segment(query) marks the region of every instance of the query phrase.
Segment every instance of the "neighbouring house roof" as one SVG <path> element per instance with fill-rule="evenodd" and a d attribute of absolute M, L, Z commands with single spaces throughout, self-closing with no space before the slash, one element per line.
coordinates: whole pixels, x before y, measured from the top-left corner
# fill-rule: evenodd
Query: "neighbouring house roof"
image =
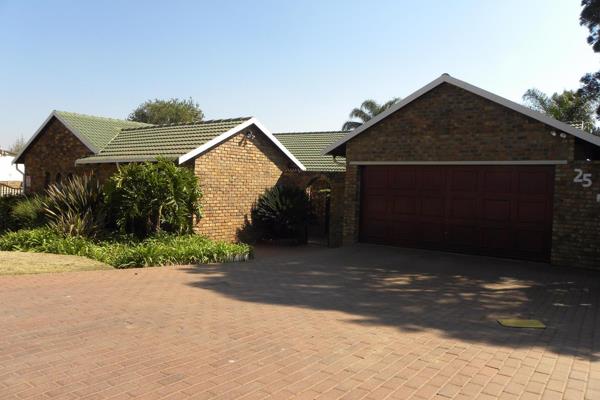
<path fill-rule="evenodd" d="M 103 117 L 94 116 L 62 111 L 54 111 L 61 122 L 71 130 L 79 133 L 87 138 L 92 145 L 98 149 L 102 149 L 123 129 L 136 128 L 152 126 L 151 124 L 137 122 Z"/>
<path fill-rule="evenodd" d="M 176 124 L 160 125 L 138 128 L 122 129 L 119 134 L 96 155 L 77 160 L 79 164 L 90 163 L 155 160 L 157 156 L 175 159 L 191 151 L 250 119 L 251 118 L 232 118 L 234 119 L 211 120 L 190 124 Z"/>
<path fill-rule="evenodd" d="M 353 130 L 346 136 L 325 148 L 322 153 L 325 154 L 336 154 L 341 155 L 345 154 L 345 143 L 366 130 L 435 88 L 444 83 L 450 84 L 499 104 L 543 123 L 560 131 L 571 135 L 600 147 L 600 137 L 576 128 L 539 112 L 470 84 L 455 78 L 447 74 L 443 75 L 431 82 L 394 105 L 384 112 L 380 114 Z"/>
<path fill-rule="evenodd" d="M 147 126 L 151 126 L 150 124 L 110 118 L 94 116 L 76 113 L 54 110 L 47 118 L 25 145 L 21 151 L 15 157 L 14 162 L 22 161 L 21 157 L 27 150 L 50 121 L 54 118 L 58 120 L 64 125 L 93 153 L 97 153 L 105 146 L 124 128 L 133 128 Z"/>
<path fill-rule="evenodd" d="M 6 155 L 8 156 L 0 156 L 0 181 L 23 181 L 23 176 L 22 171 L 24 171 L 24 166 L 18 167 L 12 163 L 14 158 L 13 156 Z"/>
<path fill-rule="evenodd" d="M 328 131 L 324 132 L 308 132 L 276 133 L 275 135 L 278 140 L 305 166 L 307 171 L 338 172 L 344 172 L 346 168 L 345 162 L 345 158 L 339 157 L 335 159 L 331 156 L 321 154 L 324 148 L 342 139 L 349 132 L 337 131 Z"/>

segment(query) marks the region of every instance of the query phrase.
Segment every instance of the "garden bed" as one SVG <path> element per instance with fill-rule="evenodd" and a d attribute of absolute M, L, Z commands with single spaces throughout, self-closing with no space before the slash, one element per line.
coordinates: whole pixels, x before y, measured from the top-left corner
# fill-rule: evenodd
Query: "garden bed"
<path fill-rule="evenodd" d="M 6 233 L 0 237 L 0 251 L 19 251 L 71 255 L 81 256 L 107 264 L 117 268 L 128 268 L 182 264 L 194 264 L 217 263 L 246 260 L 252 257 L 252 248 L 245 244 L 236 244 L 214 241 L 198 235 L 161 235 L 141 240 L 136 240 L 130 237 L 123 237 L 107 240 L 93 240 L 79 236 L 67 236 L 61 235 L 47 228 L 40 228 Z"/>

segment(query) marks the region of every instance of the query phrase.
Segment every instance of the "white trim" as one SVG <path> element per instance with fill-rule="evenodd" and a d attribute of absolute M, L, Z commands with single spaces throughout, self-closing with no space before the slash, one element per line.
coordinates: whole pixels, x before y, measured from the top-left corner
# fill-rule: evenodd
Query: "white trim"
<path fill-rule="evenodd" d="M 292 160 L 297 167 L 303 171 L 306 171 L 306 167 L 297 159 L 293 156 L 259 120 L 253 117 L 246 121 L 223 133 L 195 149 L 179 157 L 178 159 L 179 165 L 199 155 L 222 142 L 245 129 L 253 125 L 257 127 L 261 131 L 291 160 Z"/>
<path fill-rule="evenodd" d="M 351 165 L 366 165 L 364 166 L 373 165 L 563 165 L 569 162 L 566 160 L 518 160 L 514 161 L 494 160 L 485 160 L 483 161 L 352 161 L 348 163 Z"/>
<path fill-rule="evenodd" d="M 458 79 L 454 78 L 447 74 L 443 75 L 413 93 L 384 112 L 378 115 L 354 130 L 349 132 L 347 136 L 325 148 L 322 152 L 323 155 L 329 153 L 375 124 L 402 108 L 421 96 L 443 83 L 448 83 L 480 96 L 494 102 L 532 118 L 563 132 L 567 133 L 600 147 L 600 137 L 591 134 L 576 128 L 536 111 Z"/>
<path fill-rule="evenodd" d="M 68 129 L 91 151 L 96 154 L 98 153 L 98 149 L 82 135 L 75 129 L 71 126 L 62 118 L 58 114 L 55 109 L 51 113 L 33 135 L 27 142 L 20 152 L 15 156 L 12 163 L 16 165 L 16 160 L 18 160 L 33 142 L 36 138 L 42 131 L 54 116 Z"/>

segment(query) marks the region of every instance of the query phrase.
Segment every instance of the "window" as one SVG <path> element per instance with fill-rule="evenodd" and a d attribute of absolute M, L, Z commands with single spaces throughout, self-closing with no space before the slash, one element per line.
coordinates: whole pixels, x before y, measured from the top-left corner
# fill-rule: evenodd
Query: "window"
<path fill-rule="evenodd" d="M 61 173 L 57 173 L 56 175 L 55 182 L 57 185 L 61 183 L 62 178 Z"/>
<path fill-rule="evenodd" d="M 68 181 L 72 181 L 73 177 L 73 173 L 68 173 L 68 176 L 67 177 Z"/>
<path fill-rule="evenodd" d="M 50 172 L 46 172 L 45 174 L 44 181 L 44 187 L 47 188 L 50 184 L 51 180 L 51 176 Z"/>

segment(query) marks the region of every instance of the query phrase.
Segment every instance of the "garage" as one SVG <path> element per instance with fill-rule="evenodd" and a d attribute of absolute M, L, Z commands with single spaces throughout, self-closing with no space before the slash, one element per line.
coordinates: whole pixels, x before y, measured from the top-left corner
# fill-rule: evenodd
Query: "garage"
<path fill-rule="evenodd" d="M 359 242 L 546 262 L 554 265 L 600 268 L 600 135 L 577 128 L 451 76 L 443 74 L 353 130 L 323 150 L 323 154 L 345 158 L 346 166 L 343 206 L 343 245 Z"/>
<path fill-rule="evenodd" d="M 491 165 L 381 165 L 363 167 L 361 187 L 360 238 L 362 242 L 462 252 L 543 261 L 550 260 L 552 229 L 552 210 L 554 171 L 553 166 Z"/>

